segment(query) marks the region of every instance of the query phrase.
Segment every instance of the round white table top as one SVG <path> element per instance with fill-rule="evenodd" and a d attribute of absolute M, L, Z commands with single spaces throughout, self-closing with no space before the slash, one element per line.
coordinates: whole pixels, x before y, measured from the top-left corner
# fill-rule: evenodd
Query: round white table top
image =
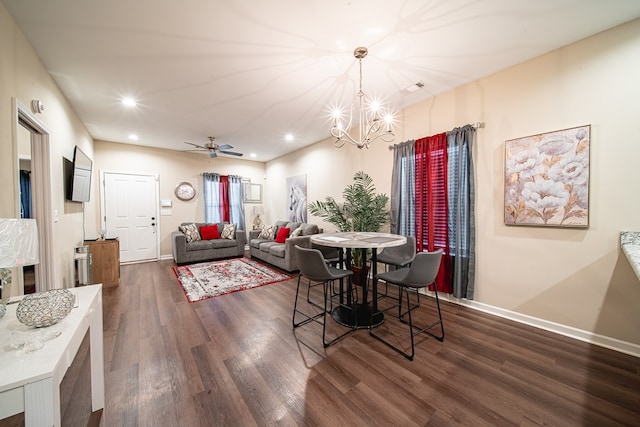
<path fill-rule="evenodd" d="M 333 247 L 350 248 L 382 248 L 402 245 L 406 243 L 406 237 L 399 235 L 387 233 L 371 232 L 338 232 L 334 233 L 326 233 L 311 235 L 311 242 L 320 245 Z"/>

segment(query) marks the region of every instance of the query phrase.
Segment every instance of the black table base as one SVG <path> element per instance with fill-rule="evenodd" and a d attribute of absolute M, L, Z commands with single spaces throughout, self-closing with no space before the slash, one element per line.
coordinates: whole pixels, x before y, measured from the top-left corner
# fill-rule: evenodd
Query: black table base
<path fill-rule="evenodd" d="M 383 323 L 384 319 L 384 314 L 380 312 L 376 313 L 372 318 L 372 307 L 367 304 L 355 304 L 353 308 L 349 308 L 344 306 L 338 306 L 333 309 L 332 314 L 333 319 L 338 323 L 344 326 L 350 327 L 354 327 L 361 329 L 372 327 L 376 327 Z M 357 325 L 356 322 L 356 314 L 357 316 Z"/>

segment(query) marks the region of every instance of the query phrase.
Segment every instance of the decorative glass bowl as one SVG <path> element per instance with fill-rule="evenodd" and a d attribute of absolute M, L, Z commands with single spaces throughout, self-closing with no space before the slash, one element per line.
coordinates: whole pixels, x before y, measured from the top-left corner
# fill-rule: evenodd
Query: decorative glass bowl
<path fill-rule="evenodd" d="M 65 317 L 70 312 L 74 305 L 75 297 L 68 289 L 55 289 L 51 290 L 27 295 L 20 301 L 16 310 L 16 315 L 19 321 L 27 326 L 38 327 L 46 327 L 57 323 Z"/>

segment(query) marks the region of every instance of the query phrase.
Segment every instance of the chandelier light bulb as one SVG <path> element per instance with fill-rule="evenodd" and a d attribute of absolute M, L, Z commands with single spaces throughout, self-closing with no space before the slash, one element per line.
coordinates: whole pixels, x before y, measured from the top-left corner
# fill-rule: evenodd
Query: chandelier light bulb
<path fill-rule="evenodd" d="M 350 113 L 346 121 L 346 127 L 343 123 L 342 108 L 333 108 L 332 115 L 331 135 L 335 138 L 334 145 L 339 148 L 347 142 L 360 148 L 369 148 L 370 143 L 378 139 L 388 143 L 393 141 L 395 136 L 392 131 L 392 118 L 391 114 L 381 114 L 383 110 L 382 104 L 378 99 L 370 100 L 364 92 L 362 82 L 362 59 L 367 56 L 369 50 L 365 47 L 359 47 L 354 50 L 354 56 L 359 62 L 359 89 L 353 102 L 350 108 Z M 354 120 L 354 116 L 357 121 L 357 128 L 353 129 L 352 125 Z M 382 126 L 381 116 L 384 117 L 385 126 Z M 357 133 L 357 138 L 351 135 Z"/>

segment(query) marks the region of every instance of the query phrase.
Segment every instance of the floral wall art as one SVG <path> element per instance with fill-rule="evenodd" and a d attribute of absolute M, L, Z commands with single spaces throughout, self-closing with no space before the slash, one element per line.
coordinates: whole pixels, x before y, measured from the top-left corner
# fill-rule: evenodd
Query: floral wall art
<path fill-rule="evenodd" d="M 507 225 L 552 226 L 569 227 L 588 227 L 589 195 L 589 167 L 590 125 L 577 127 L 505 141 L 505 167 L 504 220 Z"/>

